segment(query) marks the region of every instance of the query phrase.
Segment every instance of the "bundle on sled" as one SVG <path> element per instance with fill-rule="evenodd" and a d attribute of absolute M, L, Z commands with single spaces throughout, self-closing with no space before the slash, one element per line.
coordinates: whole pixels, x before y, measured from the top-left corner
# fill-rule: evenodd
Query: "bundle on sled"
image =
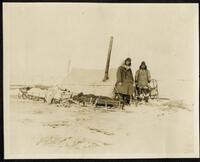
<path fill-rule="evenodd" d="M 35 101 L 41 101 L 46 102 L 46 96 L 47 90 L 45 90 L 38 88 L 32 87 L 34 88 L 32 88 L 28 91 L 27 98 Z"/>
<path fill-rule="evenodd" d="M 48 89 L 46 86 L 45 88 L 39 87 L 37 85 L 35 86 L 28 86 L 19 88 L 18 98 L 21 99 L 27 99 L 37 101 L 41 101 L 46 102 L 48 90 Z"/>
<path fill-rule="evenodd" d="M 78 94 L 73 96 L 72 99 L 80 104 L 82 104 L 84 106 L 91 105 L 95 107 L 121 107 L 123 106 L 123 102 L 119 100 L 105 96 L 97 96 L 93 94 L 85 94 L 81 92 L 81 93 Z"/>
<path fill-rule="evenodd" d="M 25 86 L 27 87 L 23 87 L 19 88 L 18 97 L 20 99 L 27 99 L 35 101 L 40 101 L 47 102 L 49 104 L 55 104 L 66 105 L 66 103 L 68 103 L 72 95 L 72 94 L 69 90 L 65 89 L 60 89 L 57 87 L 52 87 L 42 86 L 44 87 L 39 86 L 35 86 L 29 87 L 31 86 Z"/>
<path fill-rule="evenodd" d="M 51 103 L 54 104 L 52 103 L 59 104 L 60 104 L 67 99 L 70 99 L 72 96 L 72 94 L 70 90 L 66 89 L 58 89 L 53 93 Z"/>

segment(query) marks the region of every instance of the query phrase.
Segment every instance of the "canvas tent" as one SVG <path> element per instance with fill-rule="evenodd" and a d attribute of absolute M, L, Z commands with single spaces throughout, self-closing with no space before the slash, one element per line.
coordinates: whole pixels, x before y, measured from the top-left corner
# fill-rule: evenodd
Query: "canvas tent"
<path fill-rule="evenodd" d="M 104 82 L 102 81 L 104 76 L 105 70 L 89 69 L 83 69 L 73 68 L 66 78 L 61 82 L 60 87 L 68 89 L 73 92 L 76 93 L 82 92 L 85 93 L 91 93 L 97 95 L 101 95 L 108 96 L 112 97 L 113 93 L 113 89 L 116 81 L 116 69 L 109 69 L 109 78 L 108 80 Z"/>

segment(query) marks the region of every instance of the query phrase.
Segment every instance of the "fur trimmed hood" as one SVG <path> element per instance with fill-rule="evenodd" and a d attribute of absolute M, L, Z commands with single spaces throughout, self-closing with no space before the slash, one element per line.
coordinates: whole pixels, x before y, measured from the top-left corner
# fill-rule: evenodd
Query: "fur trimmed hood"
<path fill-rule="evenodd" d="M 143 69 L 141 68 L 143 64 L 145 67 L 145 71 L 147 69 L 147 65 L 146 65 L 145 61 L 142 61 L 140 67 L 139 65 L 139 69 Z"/>
<path fill-rule="evenodd" d="M 128 66 L 124 63 L 128 60 L 131 62 L 131 58 L 127 57 L 129 58 L 126 58 L 126 59 L 122 61 L 121 66 L 128 70 L 129 68 L 130 70 L 131 66 L 132 65 Z"/>

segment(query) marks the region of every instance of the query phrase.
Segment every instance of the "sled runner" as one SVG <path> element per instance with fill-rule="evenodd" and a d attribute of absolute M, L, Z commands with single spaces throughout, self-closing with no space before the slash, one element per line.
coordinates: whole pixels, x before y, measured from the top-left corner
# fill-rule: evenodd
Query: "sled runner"
<path fill-rule="evenodd" d="M 94 106 L 97 107 L 107 107 L 105 108 L 111 107 L 109 108 L 114 107 L 123 108 L 123 104 L 120 100 L 114 99 L 109 98 L 111 99 L 109 99 L 98 97 L 95 102 Z"/>

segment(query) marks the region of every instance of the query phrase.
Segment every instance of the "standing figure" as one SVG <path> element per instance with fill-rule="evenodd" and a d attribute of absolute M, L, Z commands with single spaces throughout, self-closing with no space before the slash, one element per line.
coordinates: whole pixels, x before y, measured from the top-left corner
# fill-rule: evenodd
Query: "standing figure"
<path fill-rule="evenodd" d="M 114 92 L 119 96 L 121 100 L 123 100 L 125 105 L 130 104 L 130 100 L 133 95 L 133 88 L 134 80 L 131 68 L 131 58 L 126 58 L 122 65 L 118 68 L 117 73 L 117 80 L 115 86 Z"/>
<path fill-rule="evenodd" d="M 151 81 L 151 77 L 150 72 L 147 68 L 146 64 L 143 60 L 139 68 L 140 69 L 136 71 L 135 78 L 136 91 L 138 96 L 140 96 L 143 92 L 146 96 L 149 92 L 149 84 Z M 147 97 L 145 101 L 148 101 Z"/>

